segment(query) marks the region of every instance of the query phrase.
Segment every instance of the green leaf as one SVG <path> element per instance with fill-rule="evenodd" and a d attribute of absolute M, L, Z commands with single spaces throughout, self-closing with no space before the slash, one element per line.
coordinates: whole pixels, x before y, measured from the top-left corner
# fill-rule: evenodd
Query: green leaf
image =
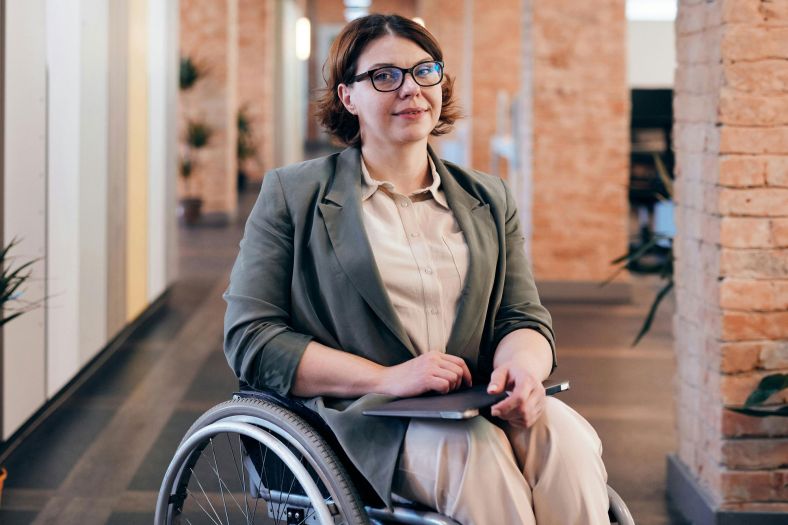
<path fill-rule="evenodd" d="M 181 90 L 189 90 L 203 75 L 203 70 L 189 57 L 181 57 L 180 62 L 179 82 Z"/>
<path fill-rule="evenodd" d="M 653 156 L 656 168 L 659 176 L 671 200 L 674 194 L 673 187 L 673 181 L 668 172 L 659 154 L 654 153 Z M 662 196 L 658 194 L 658 196 Z"/>
<path fill-rule="evenodd" d="M 23 310 L 15 313 L 6 317 L 0 318 L 0 326 L 2 326 L 7 323 L 26 312 L 28 310 Z"/>
<path fill-rule="evenodd" d="M 788 388 L 788 374 L 782 374 L 778 373 L 765 376 L 759 383 L 755 390 L 750 394 L 745 402 L 745 407 L 749 407 L 761 404 L 774 394 L 784 389 Z"/>
<path fill-rule="evenodd" d="M 674 284 L 672 278 L 658 293 L 655 298 L 640 331 L 631 346 L 636 346 L 649 330 L 653 322 L 658 306 L 664 298 L 670 291 Z"/>
<path fill-rule="evenodd" d="M 187 126 L 186 139 L 187 143 L 194 149 L 199 149 L 204 147 L 208 144 L 213 133 L 212 128 L 203 122 L 189 121 Z"/>
<path fill-rule="evenodd" d="M 638 259 L 644 255 L 649 250 L 655 246 L 660 237 L 656 236 L 642 245 L 637 249 L 615 259 L 611 263 L 612 265 L 626 261 L 626 263 L 617 268 L 611 275 L 601 282 L 599 286 L 604 286 L 611 282 L 614 278 L 624 271 L 629 263 Z"/>
<path fill-rule="evenodd" d="M 788 405 L 782 404 L 784 405 L 776 405 L 752 407 L 726 407 L 728 410 L 754 417 L 767 417 L 771 416 L 788 417 Z"/>

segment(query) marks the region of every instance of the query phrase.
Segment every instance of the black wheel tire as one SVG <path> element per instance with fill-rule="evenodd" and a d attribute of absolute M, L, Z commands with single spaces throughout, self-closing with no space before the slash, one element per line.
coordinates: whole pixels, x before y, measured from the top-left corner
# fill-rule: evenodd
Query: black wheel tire
<path fill-rule="evenodd" d="M 370 521 L 355 487 L 350 482 L 350 477 L 338 458 L 326 441 L 307 423 L 299 416 L 289 410 L 278 405 L 264 400 L 248 398 L 241 398 L 217 404 L 197 419 L 186 433 L 180 444 L 179 448 L 197 431 L 211 424 L 229 417 L 247 416 L 271 423 L 275 427 L 281 428 L 283 432 L 275 432 L 268 428 L 265 429 L 277 435 L 282 442 L 292 440 L 310 453 L 308 460 L 332 496 L 334 504 L 338 507 L 344 525 L 369 525 Z M 174 486 L 183 484 L 184 479 L 175 479 Z"/>

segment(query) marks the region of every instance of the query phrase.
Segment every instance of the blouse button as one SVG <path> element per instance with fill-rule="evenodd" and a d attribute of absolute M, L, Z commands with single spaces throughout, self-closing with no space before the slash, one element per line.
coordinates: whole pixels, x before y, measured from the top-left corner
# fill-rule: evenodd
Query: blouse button
<path fill-rule="evenodd" d="M 429 268 L 425 268 L 424 271 L 427 274 L 432 274 L 432 269 L 428 267 Z"/>
<path fill-rule="evenodd" d="M 404 208 L 408 207 L 409 203 L 406 201 L 402 201 L 400 205 Z"/>
<path fill-rule="evenodd" d="M 419 236 L 419 233 L 417 232 L 413 232 L 409 234 L 411 235 L 409 236 L 414 237 L 414 238 Z"/>

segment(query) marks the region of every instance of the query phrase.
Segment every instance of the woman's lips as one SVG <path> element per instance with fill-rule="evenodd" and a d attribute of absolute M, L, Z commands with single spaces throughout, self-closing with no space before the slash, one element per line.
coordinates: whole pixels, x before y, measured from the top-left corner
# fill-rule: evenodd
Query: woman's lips
<path fill-rule="evenodd" d="M 418 119 L 428 111 L 424 109 L 420 109 L 418 110 L 405 110 L 394 114 L 395 116 L 399 116 L 408 119 Z"/>

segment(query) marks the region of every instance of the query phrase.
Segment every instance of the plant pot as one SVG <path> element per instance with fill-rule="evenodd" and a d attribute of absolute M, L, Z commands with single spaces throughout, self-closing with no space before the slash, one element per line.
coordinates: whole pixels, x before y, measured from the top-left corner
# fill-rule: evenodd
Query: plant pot
<path fill-rule="evenodd" d="M 237 177 L 237 190 L 239 194 L 244 192 L 248 184 L 248 177 L 246 173 L 242 170 L 238 170 Z"/>
<path fill-rule="evenodd" d="M 184 224 L 191 226 L 197 224 L 201 215 L 202 198 L 183 198 L 181 202 Z"/>
<path fill-rule="evenodd" d="M 0 468 L 0 507 L 2 507 L 2 499 L 3 489 L 4 483 L 7 477 L 8 471 L 4 468 Z"/>

